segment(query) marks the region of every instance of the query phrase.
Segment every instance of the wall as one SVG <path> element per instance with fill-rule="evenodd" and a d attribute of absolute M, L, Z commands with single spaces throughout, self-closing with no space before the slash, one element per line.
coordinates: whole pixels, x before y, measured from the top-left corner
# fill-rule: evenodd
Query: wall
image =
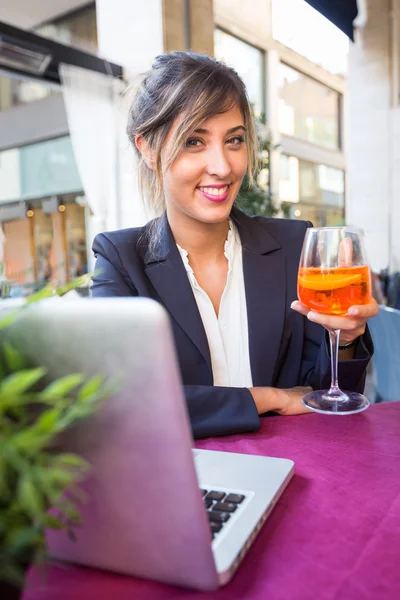
<path fill-rule="evenodd" d="M 11 148 L 61 136 L 68 135 L 68 127 L 62 94 L 57 94 L 41 100 L 13 108 L 0 112 L 0 151 Z"/>
<path fill-rule="evenodd" d="M 399 200 L 400 196 L 400 108 L 392 106 L 391 37 L 390 0 L 367 0 L 368 21 L 365 27 L 357 33 L 356 42 L 350 49 L 348 111 L 348 151 L 347 198 L 346 209 L 348 222 L 361 226 L 365 230 L 367 250 L 373 270 L 378 271 L 389 266 L 393 269 L 400 269 L 400 243 L 398 239 L 398 229 L 400 225 Z"/>
<path fill-rule="evenodd" d="M 237 36 L 251 41 L 254 45 L 258 45 L 264 47 L 266 39 L 271 37 L 272 33 L 270 16 L 271 12 L 271 0 L 214 0 L 214 12 L 216 24 L 226 29 L 231 33 Z"/>

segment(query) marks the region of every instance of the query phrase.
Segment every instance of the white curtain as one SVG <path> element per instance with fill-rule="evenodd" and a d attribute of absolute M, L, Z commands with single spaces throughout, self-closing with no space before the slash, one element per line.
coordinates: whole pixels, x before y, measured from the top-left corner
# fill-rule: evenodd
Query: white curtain
<path fill-rule="evenodd" d="M 94 216 L 90 220 L 91 230 L 88 236 L 92 238 L 100 231 L 121 227 L 121 202 L 119 152 L 122 123 L 122 116 L 119 108 L 120 96 L 125 84 L 113 77 L 69 65 L 61 64 L 59 70 L 73 151 L 87 201 Z"/>

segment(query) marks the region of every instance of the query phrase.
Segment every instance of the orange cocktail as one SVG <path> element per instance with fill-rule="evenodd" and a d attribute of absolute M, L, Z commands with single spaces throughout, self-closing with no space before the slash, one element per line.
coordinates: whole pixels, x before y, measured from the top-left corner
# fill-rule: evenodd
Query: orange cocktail
<path fill-rule="evenodd" d="M 371 280 L 369 266 L 363 266 L 328 268 L 307 268 L 303 267 L 299 268 L 298 285 L 298 295 L 301 302 L 309 308 L 321 313 L 335 315 L 342 315 L 346 314 L 350 306 L 367 304 L 371 298 Z"/>

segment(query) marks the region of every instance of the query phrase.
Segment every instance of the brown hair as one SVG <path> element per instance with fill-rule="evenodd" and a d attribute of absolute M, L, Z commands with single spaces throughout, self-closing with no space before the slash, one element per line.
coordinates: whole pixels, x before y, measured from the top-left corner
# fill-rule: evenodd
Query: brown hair
<path fill-rule="evenodd" d="M 162 180 L 162 168 L 167 168 L 172 164 L 189 135 L 208 118 L 229 111 L 235 104 L 241 110 L 247 132 L 248 174 L 249 183 L 252 183 L 257 161 L 257 141 L 251 107 L 243 81 L 233 69 L 207 56 L 188 52 L 172 52 L 157 57 L 150 71 L 146 73 L 137 88 L 129 111 L 127 133 L 139 159 L 138 174 L 139 188 L 147 209 L 151 209 L 155 216 L 160 216 L 165 208 Z M 142 136 L 154 153 L 155 161 L 152 170 L 146 163 L 135 145 L 135 136 Z M 168 145 L 165 164 L 161 165 L 161 153 L 164 148 L 166 139 L 172 125 L 178 116 L 183 116 L 173 138 Z M 157 219 L 153 224 L 151 245 L 155 250 L 157 241 Z"/>

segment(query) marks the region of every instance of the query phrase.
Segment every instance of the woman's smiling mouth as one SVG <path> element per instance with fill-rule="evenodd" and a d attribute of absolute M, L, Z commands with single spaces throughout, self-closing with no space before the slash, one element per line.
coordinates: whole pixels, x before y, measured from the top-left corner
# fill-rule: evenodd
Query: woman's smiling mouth
<path fill-rule="evenodd" d="M 229 189 L 231 184 L 224 184 L 226 185 L 202 186 L 198 186 L 197 188 L 202 194 L 204 196 L 208 199 L 214 202 L 223 202 L 228 198 L 229 194 Z"/>

